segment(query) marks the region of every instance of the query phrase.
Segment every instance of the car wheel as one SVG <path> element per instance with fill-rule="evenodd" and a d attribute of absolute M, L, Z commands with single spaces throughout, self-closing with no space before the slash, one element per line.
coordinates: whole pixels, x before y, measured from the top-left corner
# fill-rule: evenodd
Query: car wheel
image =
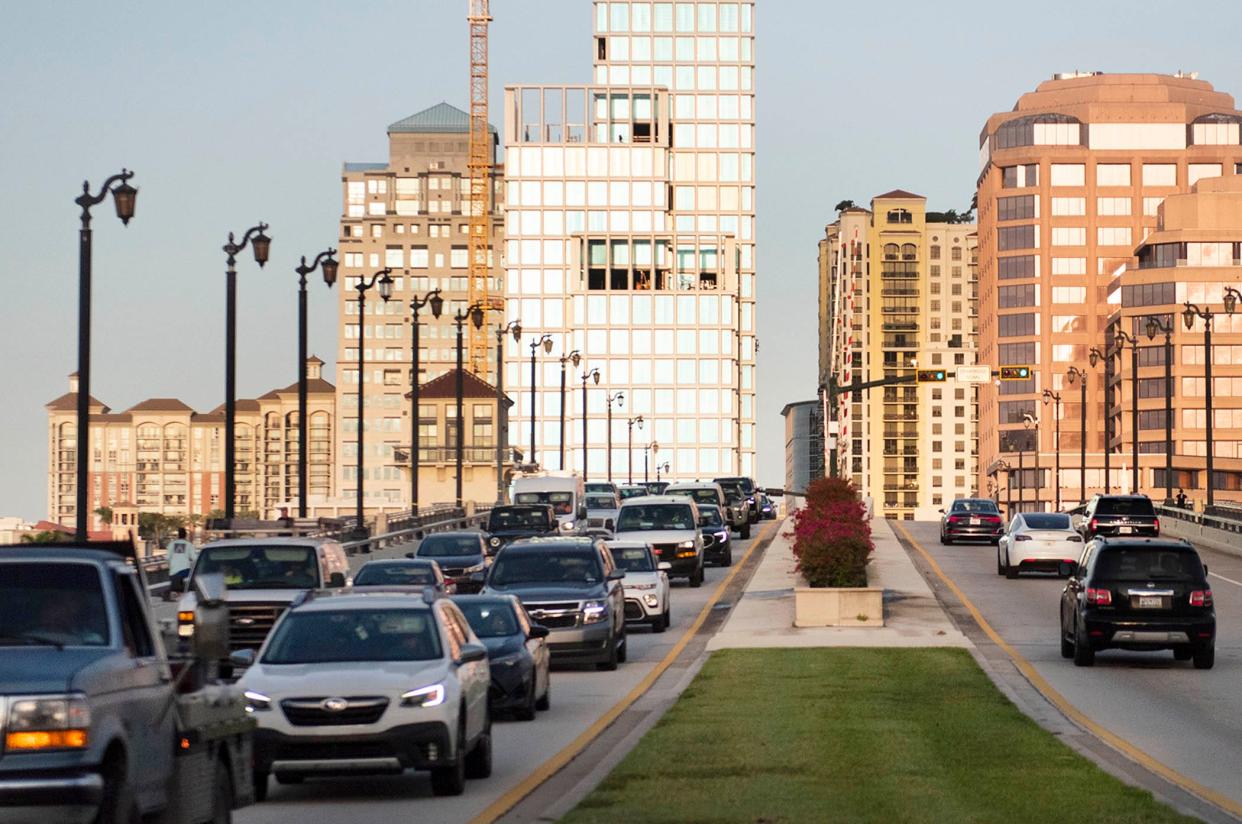
<path fill-rule="evenodd" d="M 1014 565 L 1010 563 L 1010 560 L 1006 554 L 1004 566 L 1006 578 L 1012 580 L 1019 578 L 1020 566 L 1018 565 Z"/>
<path fill-rule="evenodd" d="M 233 790 L 231 778 L 229 771 L 223 760 L 217 760 L 213 785 L 212 824 L 231 824 L 232 820 L 233 796 Z"/>
<path fill-rule="evenodd" d="M 733 558 L 731 546 L 726 549 L 720 566 L 727 567 L 731 567 L 733 562 Z"/>
<path fill-rule="evenodd" d="M 953 539 L 946 535 L 942 535 L 941 540 L 942 545 L 953 545 L 954 541 Z"/>
<path fill-rule="evenodd" d="M 546 711 L 550 709 L 550 679 L 549 682 L 545 689 L 544 694 L 536 702 L 536 709 L 540 711 Z"/>
<path fill-rule="evenodd" d="M 104 768 L 104 785 L 102 798 L 96 820 L 100 824 L 136 824 L 140 821 L 134 789 L 128 779 L 124 753 L 116 752 Z"/>
<path fill-rule="evenodd" d="M 742 526 L 740 530 L 740 535 L 743 540 L 749 539 L 751 535 L 751 525 L 748 519 Z"/>
<path fill-rule="evenodd" d="M 610 637 L 607 647 L 608 646 L 607 658 L 597 664 L 597 669 L 608 671 L 615 671 L 618 667 L 618 653 L 617 646 Z"/>
<path fill-rule="evenodd" d="M 535 695 L 537 682 L 533 669 L 530 684 L 527 690 L 527 699 L 523 706 L 514 710 L 514 714 L 517 719 L 523 721 L 531 721 L 535 719 L 537 706 L 537 700 Z"/>
<path fill-rule="evenodd" d="M 1184 661 L 1191 660 L 1193 656 L 1193 649 L 1187 646 L 1183 647 L 1175 647 L 1173 651 L 1175 660 L 1180 661 Z"/>
<path fill-rule="evenodd" d="M 705 574 L 703 566 L 700 564 L 697 570 L 692 575 L 690 579 L 690 586 L 693 588 L 701 587 L 704 581 Z"/>
<path fill-rule="evenodd" d="M 1073 647 L 1073 659 L 1075 666 L 1082 667 L 1090 667 L 1094 665 L 1095 652 L 1090 646 L 1080 626 L 1076 623 Z"/>
<path fill-rule="evenodd" d="M 663 633 L 667 627 L 666 623 L 667 613 L 663 613 L 651 621 L 651 628 L 654 633 Z"/>
<path fill-rule="evenodd" d="M 254 770 L 252 776 L 254 791 L 254 798 L 256 802 L 262 802 L 266 800 L 268 795 L 269 773 L 265 771 Z"/>
<path fill-rule="evenodd" d="M 465 774 L 468 779 L 485 779 L 491 776 L 493 767 L 491 733 L 491 723 L 490 714 L 485 720 L 484 730 L 465 760 Z"/>
<path fill-rule="evenodd" d="M 619 663 L 625 663 L 628 659 L 628 640 L 627 635 L 623 632 L 621 639 L 620 646 L 617 655 L 617 659 Z"/>
<path fill-rule="evenodd" d="M 1074 644 L 1072 640 L 1068 638 L 1063 622 L 1060 627 L 1060 653 L 1062 658 L 1069 659 L 1074 657 Z"/>
<path fill-rule="evenodd" d="M 1002 564 L 1001 557 L 999 550 L 998 550 L 996 558 L 996 569 L 997 575 L 1004 575 L 1006 572 L 1005 566 Z"/>
<path fill-rule="evenodd" d="M 1193 652 L 1193 665 L 1196 669 L 1205 670 L 1212 669 L 1214 665 L 1214 643 L 1197 649 Z"/>
<path fill-rule="evenodd" d="M 663 617 L 663 625 L 664 629 L 668 629 L 671 625 L 671 605 L 666 604 L 666 605 Z"/>
<path fill-rule="evenodd" d="M 437 796 L 451 796 L 460 795 L 464 792 L 465 784 L 465 773 L 467 754 L 463 751 L 466 745 L 464 707 L 461 712 L 463 718 L 459 723 L 456 758 L 451 766 L 432 768 L 431 773 L 431 782 L 433 794 Z"/>

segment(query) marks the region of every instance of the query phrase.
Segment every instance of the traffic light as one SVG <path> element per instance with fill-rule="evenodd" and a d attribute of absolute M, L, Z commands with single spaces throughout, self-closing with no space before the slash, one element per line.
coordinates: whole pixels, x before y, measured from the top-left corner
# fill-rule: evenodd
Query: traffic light
<path fill-rule="evenodd" d="M 1002 366 L 1000 369 L 1000 380 L 1027 380 L 1031 378 L 1031 367 L 1027 366 Z"/>
<path fill-rule="evenodd" d="M 917 370 L 917 380 L 919 383 L 928 382 L 942 382 L 946 381 L 947 374 L 945 370 L 941 369 L 936 369 L 932 370 Z"/>

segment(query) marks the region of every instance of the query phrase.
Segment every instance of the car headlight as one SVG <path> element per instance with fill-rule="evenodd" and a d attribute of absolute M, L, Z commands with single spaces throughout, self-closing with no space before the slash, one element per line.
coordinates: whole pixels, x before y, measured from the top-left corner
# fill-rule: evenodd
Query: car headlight
<path fill-rule="evenodd" d="M 633 590 L 638 591 L 651 590 L 656 588 L 656 584 L 632 584 L 625 587 L 626 590 Z"/>
<path fill-rule="evenodd" d="M 643 599 L 647 606 L 653 608 L 658 605 L 658 599 L 657 595 L 653 594 L 646 594 Z"/>
<path fill-rule="evenodd" d="M 445 699 L 445 689 L 442 683 L 404 692 L 401 696 L 402 705 L 409 707 L 431 708 L 443 704 Z"/>
<path fill-rule="evenodd" d="M 499 547 L 501 544 L 501 540 L 498 536 L 494 536 L 489 538 L 488 542 L 490 546 L 495 547 Z"/>
<path fill-rule="evenodd" d="M 725 531 L 713 533 L 719 542 L 723 542 L 729 540 L 729 532 Z"/>
<path fill-rule="evenodd" d="M 177 613 L 178 626 L 177 631 L 179 637 L 188 638 L 194 636 L 195 627 L 194 623 L 195 619 L 195 612 L 192 610 L 182 610 Z"/>
<path fill-rule="evenodd" d="M 692 540 L 686 540 L 688 541 L 683 541 L 678 544 L 679 549 L 695 549 L 695 542 Z"/>
<path fill-rule="evenodd" d="M 271 709 L 271 701 L 270 697 L 260 692 L 251 690 L 246 690 L 243 694 L 246 701 L 246 711 L 251 713 L 262 711 L 267 711 Z"/>
<path fill-rule="evenodd" d="M 561 523 L 560 527 L 562 531 L 571 531 L 574 529 L 575 525 L 574 521 L 566 521 Z"/>
<path fill-rule="evenodd" d="M 471 574 L 485 571 L 486 567 L 486 563 L 480 563 L 473 566 L 469 567 L 464 570 L 464 574 Z"/>
<path fill-rule="evenodd" d="M 11 752 L 82 749 L 87 746 L 91 715 L 84 695 L 68 694 L 15 699 L 10 705 L 5 743 L 6 749 Z"/>
<path fill-rule="evenodd" d="M 582 608 L 584 623 L 588 624 L 600 622 L 607 618 L 608 610 L 608 602 L 604 600 L 592 600 L 583 603 Z"/>

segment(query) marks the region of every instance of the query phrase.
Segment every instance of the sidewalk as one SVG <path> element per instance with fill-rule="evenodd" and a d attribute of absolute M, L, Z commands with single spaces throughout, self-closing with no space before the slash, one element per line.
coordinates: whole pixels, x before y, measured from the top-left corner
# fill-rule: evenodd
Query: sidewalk
<path fill-rule="evenodd" d="M 784 535 L 793 528 L 791 522 L 783 521 L 741 598 L 735 605 L 726 624 L 708 644 L 708 651 L 730 648 L 858 646 L 863 647 L 922 647 L 933 646 L 970 647 L 971 643 L 954 626 L 898 541 L 886 520 L 876 518 L 871 523 L 876 550 L 868 569 L 869 584 L 885 590 L 885 627 L 797 628 L 793 626 L 794 607 L 795 565 L 791 540 Z"/>

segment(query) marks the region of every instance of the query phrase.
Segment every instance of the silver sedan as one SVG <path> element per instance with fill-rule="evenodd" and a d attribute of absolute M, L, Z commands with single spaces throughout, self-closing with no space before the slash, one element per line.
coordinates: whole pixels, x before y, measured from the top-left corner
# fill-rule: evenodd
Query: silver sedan
<path fill-rule="evenodd" d="M 1077 561 L 1083 547 L 1082 538 L 1073 528 L 1069 514 L 1033 512 L 1015 514 L 997 544 L 997 573 L 1013 580 L 1023 571 L 1058 572 L 1063 561 Z"/>

